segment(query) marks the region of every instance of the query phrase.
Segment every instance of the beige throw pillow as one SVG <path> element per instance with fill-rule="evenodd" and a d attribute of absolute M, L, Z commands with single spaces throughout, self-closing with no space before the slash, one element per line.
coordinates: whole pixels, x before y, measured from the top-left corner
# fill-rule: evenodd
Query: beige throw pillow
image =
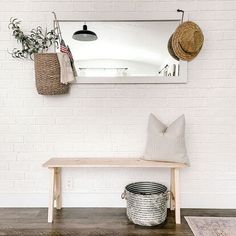
<path fill-rule="evenodd" d="M 152 114 L 150 114 L 148 126 L 148 131 L 146 147 L 144 157 L 145 160 L 150 160 L 161 161 L 172 162 L 185 163 L 189 165 L 185 143 L 185 119 L 184 114 L 177 119 L 170 125 L 168 127 L 159 120 Z"/>

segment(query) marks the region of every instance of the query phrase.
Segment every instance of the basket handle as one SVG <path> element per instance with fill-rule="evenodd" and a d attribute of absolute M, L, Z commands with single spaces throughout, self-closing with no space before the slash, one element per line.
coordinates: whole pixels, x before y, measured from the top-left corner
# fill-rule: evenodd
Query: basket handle
<path fill-rule="evenodd" d="M 168 200 L 173 197 L 173 195 L 171 191 L 168 191 L 166 192 L 167 196 L 167 200 Z"/>
<path fill-rule="evenodd" d="M 121 198 L 127 200 L 126 190 L 123 190 L 125 191 L 121 194 Z"/>
<path fill-rule="evenodd" d="M 172 191 L 168 191 L 167 194 L 168 192 L 168 201 L 170 199 L 175 200 L 175 199 L 174 195 Z"/>

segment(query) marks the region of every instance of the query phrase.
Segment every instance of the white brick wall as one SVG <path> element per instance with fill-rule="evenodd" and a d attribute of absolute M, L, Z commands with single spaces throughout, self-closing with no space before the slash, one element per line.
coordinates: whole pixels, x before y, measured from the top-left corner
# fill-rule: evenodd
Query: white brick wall
<path fill-rule="evenodd" d="M 52 156 L 136 157 L 142 155 L 144 148 L 148 115 L 153 112 L 165 122 L 170 122 L 183 113 L 186 115 L 187 124 L 186 131 L 188 151 L 192 166 L 181 173 L 182 188 L 181 193 L 183 207 L 236 208 L 236 162 L 235 158 L 236 148 L 236 31 L 236 0 L 215 0 L 210 1 L 196 0 L 153 0 L 148 1 L 132 0 L 125 1 L 99 0 L 84 1 L 48 0 L 20 0 L 10 1 L 0 0 L 0 168 L 0 206 L 46 206 L 47 202 L 48 174 L 47 170 L 41 167 L 42 163 Z M 188 84 L 178 85 L 73 85 L 69 95 L 48 97 L 38 95 L 35 89 L 33 63 L 20 60 L 13 60 L 8 54 L 6 50 L 14 47 L 15 43 L 7 29 L 8 20 L 13 16 L 22 20 L 22 25 L 26 31 L 38 25 L 47 26 L 52 24 L 51 10 L 56 10 L 59 18 L 94 19 L 98 18 L 113 19 L 149 19 L 161 14 L 175 11 L 179 7 L 189 12 L 189 18 L 197 22 L 203 29 L 205 36 L 205 43 L 203 49 L 197 59 L 189 63 Z M 63 170 L 63 179 L 64 205 L 69 206 L 123 206 L 124 202 L 120 200 L 120 194 L 127 183 L 140 180 L 155 180 L 168 185 L 168 172 L 164 170 L 153 170 L 101 169 L 97 170 L 88 168 L 81 170 Z M 72 186 L 68 188 L 65 182 L 72 179 Z"/>

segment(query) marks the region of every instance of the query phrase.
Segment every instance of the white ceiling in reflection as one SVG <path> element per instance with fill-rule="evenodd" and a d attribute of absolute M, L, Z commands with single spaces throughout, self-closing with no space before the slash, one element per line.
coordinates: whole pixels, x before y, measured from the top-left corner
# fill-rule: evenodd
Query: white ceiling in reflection
<path fill-rule="evenodd" d="M 176 21 L 168 21 L 164 22 L 152 21 L 149 22 L 145 21 L 141 22 L 137 22 L 87 22 L 88 29 L 96 33 L 98 38 L 96 41 L 83 42 L 72 39 L 72 36 L 74 32 L 82 29 L 84 22 L 60 22 L 61 29 L 63 38 L 70 48 L 76 61 L 86 62 L 94 67 L 95 63 L 99 64 L 99 60 L 102 62 L 109 61 L 113 62 L 117 61 L 124 61 L 124 63 L 118 66 L 125 66 L 125 61 L 129 62 L 136 62 L 137 64 L 144 63 L 145 65 L 149 65 L 159 69 L 166 64 L 178 64 L 169 54 L 167 48 L 167 43 L 171 34 L 174 32 L 179 23 Z M 84 67 L 87 64 L 82 63 Z M 92 65 L 89 61 L 94 62 Z"/>
<path fill-rule="evenodd" d="M 61 31 L 64 39 L 73 51 L 75 60 L 96 58 L 107 59 L 111 58 L 116 59 L 135 60 L 155 63 L 165 57 L 170 57 L 166 49 L 166 45 L 171 34 L 176 28 L 179 22 L 87 22 L 88 29 L 93 31 L 97 34 L 98 38 L 96 41 L 84 42 L 73 40 L 72 36 L 75 31 L 82 29 L 83 22 L 60 22 Z"/>

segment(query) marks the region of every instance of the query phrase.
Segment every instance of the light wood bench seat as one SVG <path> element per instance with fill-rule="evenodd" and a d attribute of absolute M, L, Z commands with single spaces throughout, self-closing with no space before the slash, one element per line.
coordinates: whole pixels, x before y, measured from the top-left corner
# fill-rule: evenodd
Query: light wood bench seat
<path fill-rule="evenodd" d="M 61 189 L 61 168 L 171 168 L 171 181 L 170 186 L 173 197 L 171 199 L 170 206 L 171 210 L 175 210 L 175 214 L 176 224 L 181 224 L 180 211 L 179 174 L 179 169 L 186 167 L 185 164 L 169 162 L 164 162 L 148 161 L 140 159 L 134 158 L 52 158 L 43 164 L 43 167 L 47 167 L 51 171 L 50 188 L 50 192 L 48 212 L 48 221 L 49 223 L 53 222 L 53 218 L 54 200 L 56 203 L 56 208 L 60 210 L 62 206 Z"/>
<path fill-rule="evenodd" d="M 141 168 L 152 168 L 150 167 L 156 168 L 154 167 L 163 168 L 181 168 L 186 167 L 186 165 L 181 163 L 166 162 L 148 161 L 140 159 L 128 158 L 52 158 L 42 165 L 45 167 L 51 168 L 58 167 L 67 167 L 71 168 L 76 167 L 110 167 L 114 168 L 115 167 L 119 168 L 121 167 L 125 167 L 130 168 L 128 167 L 136 168 L 140 167 Z"/>

